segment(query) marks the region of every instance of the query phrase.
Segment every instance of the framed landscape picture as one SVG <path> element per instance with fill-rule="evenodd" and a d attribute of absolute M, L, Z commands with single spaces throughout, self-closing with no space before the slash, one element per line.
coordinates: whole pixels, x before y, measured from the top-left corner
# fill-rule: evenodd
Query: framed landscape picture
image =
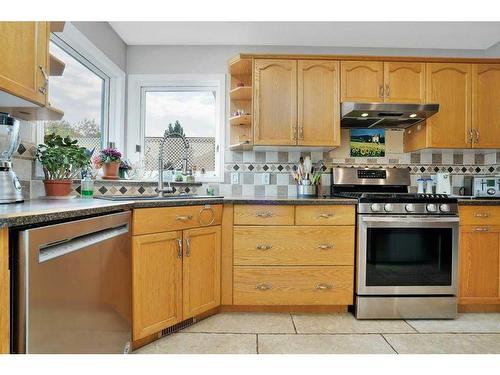
<path fill-rule="evenodd" d="M 351 129 L 350 134 L 350 153 L 351 157 L 385 157 L 385 129 Z"/>

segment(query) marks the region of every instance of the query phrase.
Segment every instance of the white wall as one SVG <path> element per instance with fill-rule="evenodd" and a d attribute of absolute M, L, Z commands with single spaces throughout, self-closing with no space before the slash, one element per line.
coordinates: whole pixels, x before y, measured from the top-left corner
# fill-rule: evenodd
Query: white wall
<path fill-rule="evenodd" d="M 485 57 L 484 51 L 474 50 L 444 50 L 422 49 L 386 49 L 364 48 L 339 48 L 305 47 L 259 46 L 127 46 L 127 74 L 152 73 L 158 74 L 181 73 L 227 73 L 227 61 L 239 53 L 259 53 L 324 54 L 374 55 L 415 56 L 476 57 Z"/>
<path fill-rule="evenodd" d="M 73 25 L 82 33 L 113 62 L 124 71 L 126 71 L 127 65 L 127 46 L 114 30 L 111 27 L 108 22 L 72 22 Z"/>

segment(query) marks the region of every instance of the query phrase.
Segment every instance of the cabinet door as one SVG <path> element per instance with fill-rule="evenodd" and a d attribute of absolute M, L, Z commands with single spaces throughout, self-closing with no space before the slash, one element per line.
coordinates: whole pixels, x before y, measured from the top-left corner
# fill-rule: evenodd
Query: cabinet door
<path fill-rule="evenodd" d="M 473 65 L 473 89 L 472 98 L 473 102 L 472 117 L 472 128 L 475 132 L 473 146 L 475 148 L 500 148 L 500 94 L 500 64 L 482 64 L 480 65 Z"/>
<path fill-rule="evenodd" d="M 384 84 L 385 102 L 402 103 L 425 103 L 425 63 L 401 62 L 384 62 Z"/>
<path fill-rule="evenodd" d="M 459 293 L 461 303 L 500 303 L 499 259 L 500 245 L 500 228 L 489 226 L 461 226 L 460 254 L 460 276 Z"/>
<path fill-rule="evenodd" d="M 380 102 L 384 101 L 383 74 L 383 62 L 371 61 L 341 61 L 341 101 L 362 102 Z"/>
<path fill-rule="evenodd" d="M 339 112 L 340 108 L 339 95 L 339 61 L 330 61 L 298 60 L 298 145 L 317 146 L 330 146 L 334 147 L 340 145 L 340 116 Z"/>
<path fill-rule="evenodd" d="M 132 266 L 133 294 L 133 339 L 136 340 L 147 336 L 182 321 L 182 231 L 177 231 L 163 233 L 135 236 L 133 238 Z"/>
<path fill-rule="evenodd" d="M 470 64 L 447 63 L 430 63 L 426 65 L 426 101 L 429 103 L 435 103 L 439 104 L 439 111 L 427 120 L 428 142 L 428 147 L 457 148 L 471 148 L 469 133 L 471 126 L 471 100 L 472 68 Z"/>
<path fill-rule="evenodd" d="M 262 60 L 256 59 L 255 63 L 254 86 L 254 145 L 295 145 L 297 137 L 297 60 Z"/>
<path fill-rule="evenodd" d="M 215 226 L 211 227 L 201 228 L 187 230 L 183 231 L 184 239 L 183 282 L 183 318 L 186 319 L 202 313 L 220 305 L 220 294 L 221 272 L 220 266 L 221 258 L 221 230 L 220 226 Z"/>
<path fill-rule="evenodd" d="M 0 22 L 0 48 L 3 57 L 0 60 L 0 90 L 6 91 L 12 94 L 36 103 L 42 105 L 47 105 L 47 89 L 45 77 L 43 72 L 48 72 L 48 51 L 49 29 L 47 22 Z"/>

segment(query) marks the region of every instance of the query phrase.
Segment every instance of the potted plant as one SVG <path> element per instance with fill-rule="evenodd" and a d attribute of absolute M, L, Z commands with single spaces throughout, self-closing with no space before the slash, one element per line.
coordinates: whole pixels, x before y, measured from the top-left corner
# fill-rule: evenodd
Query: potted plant
<path fill-rule="evenodd" d="M 131 163 L 126 160 L 125 160 L 121 162 L 119 168 L 119 175 L 120 179 L 126 179 L 128 175 L 129 171 L 133 170 L 132 169 Z"/>
<path fill-rule="evenodd" d="M 118 149 L 114 148 L 107 148 L 102 150 L 98 153 L 93 161 L 98 168 L 103 167 L 103 179 L 118 179 L 119 168 L 122 161 L 121 159 L 122 155 Z"/>
<path fill-rule="evenodd" d="M 78 147 L 78 141 L 52 133 L 44 136 L 44 144 L 40 144 L 37 148 L 36 156 L 43 168 L 45 178 L 44 183 L 46 194 L 48 196 L 66 196 L 71 193 L 72 183 L 73 179 L 77 178 L 82 168 L 90 166 L 90 157 L 85 147 Z"/>

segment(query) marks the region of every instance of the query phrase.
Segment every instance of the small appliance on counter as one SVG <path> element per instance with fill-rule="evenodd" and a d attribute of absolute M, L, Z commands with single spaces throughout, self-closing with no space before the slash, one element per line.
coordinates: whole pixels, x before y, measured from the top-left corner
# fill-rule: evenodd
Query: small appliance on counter
<path fill-rule="evenodd" d="M 16 175 L 12 169 L 11 157 L 18 148 L 19 138 L 19 121 L 6 113 L 0 112 L 0 203 L 5 203 L 22 202 L 23 200 L 21 185 Z"/>
<path fill-rule="evenodd" d="M 450 173 L 444 172 L 438 172 L 436 175 L 436 194 L 437 194 L 451 195 L 451 189 L 452 191 L 451 182 L 451 178 Z"/>
<path fill-rule="evenodd" d="M 475 176 L 464 176 L 464 196 L 470 196 L 484 198 L 500 198 L 500 176 L 482 175 Z"/>

